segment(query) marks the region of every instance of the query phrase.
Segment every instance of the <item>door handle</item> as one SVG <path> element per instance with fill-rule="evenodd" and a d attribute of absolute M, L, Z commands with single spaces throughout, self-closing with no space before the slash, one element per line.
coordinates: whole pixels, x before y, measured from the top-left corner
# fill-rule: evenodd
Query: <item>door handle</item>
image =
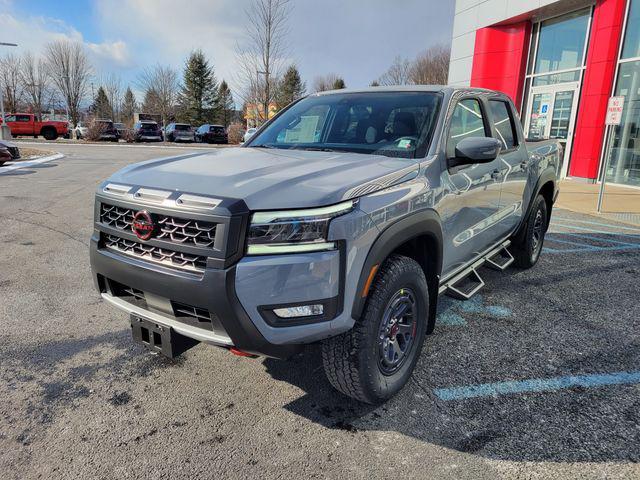
<path fill-rule="evenodd" d="M 522 170 L 526 169 L 528 166 L 528 161 L 525 160 L 520 163 L 520 166 Z"/>
<path fill-rule="evenodd" d="M 496 169 L 491 174 L 491 178 L 495 180 L 501 179 L 502 175 L 501 171 Z"/>

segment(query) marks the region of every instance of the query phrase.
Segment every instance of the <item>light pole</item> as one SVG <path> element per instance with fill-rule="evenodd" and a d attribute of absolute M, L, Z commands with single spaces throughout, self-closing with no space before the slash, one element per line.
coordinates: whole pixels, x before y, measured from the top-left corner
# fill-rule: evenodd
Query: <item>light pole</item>
<path fill-rule="evenodd" d="M 6 126 L 5 121 L 4 98 L 4 82 L 0 86 L 0 112 L 2 123 L 0 127 L 0 139 L 11 139 L 11 132 L 8 126 Z M 0 42 L 0 46 L 8 46 L 17 47 L 17 44 L 4 42 Z"/>

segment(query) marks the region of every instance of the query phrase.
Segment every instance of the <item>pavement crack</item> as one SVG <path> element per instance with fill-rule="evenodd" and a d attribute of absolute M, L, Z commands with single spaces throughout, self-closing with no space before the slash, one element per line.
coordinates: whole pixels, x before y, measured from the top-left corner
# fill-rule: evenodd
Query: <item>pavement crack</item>
<path fill-rule="evenodd" d="M 43 228 L 50 231 L 63 235 L 72 240 L 85 246 L 89 246 L 88 242 L 82 240 L 77 238 L 66 232 L 46 225 L 34 222 L 29 221 L 24 219 L 18 219 L 13 217 L 7 216 L 0 216 L 0 218 L 3 218 L 15 221 L 21 223 Z"/>

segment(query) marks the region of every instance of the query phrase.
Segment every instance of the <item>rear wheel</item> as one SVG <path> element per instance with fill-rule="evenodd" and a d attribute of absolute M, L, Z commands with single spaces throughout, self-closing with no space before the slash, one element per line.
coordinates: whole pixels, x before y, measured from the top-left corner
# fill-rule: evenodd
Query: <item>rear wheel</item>
<path fill-rule="evenodd" d="M 322 342 L 322 355 L 325 372 L 331 384 L 342 393 L 366 403 L 375 404 L 383 402 L 395 395 L 407 382 L 413 371 L 420 354 L 426 333 L 429 300 L 427 283 L 422 268 L 414 259 L 398 255 L 392 255 L 385 262 L 376 276 L 362 317 L 350 331 Z"/>
<path fill-rule="evenodd" d="M 53 140 L 57 139 L 58 135 L 56 130 L 53 128 L 44 128 L 41 133 L 43 137 L 47 140 Z"/>
<path fill-rule="evenodd" d="M 542 195 L 538 195 L 535 199 L 523 230 L 520 235 L 512 240 L 511 252 L 514 257 L 514 265 L 520 268 L 532 268 L 537 262 L 541 253 L 548 224 L 548 210 L 546 201 Z"/>

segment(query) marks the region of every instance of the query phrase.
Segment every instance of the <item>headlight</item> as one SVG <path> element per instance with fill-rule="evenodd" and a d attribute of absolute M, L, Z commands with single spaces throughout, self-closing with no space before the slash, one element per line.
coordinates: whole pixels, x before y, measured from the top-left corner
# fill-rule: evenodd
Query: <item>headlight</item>
<path fill-rule="evenodd" d="M 349 212 L 354 208 L 354 201 L 349 201 L 331 206 L 313 209 L 266 212 L 256 212 L 252 217 L 248 235 L 247 248 L 247 255 L 294 253 L 330 250 L 335 249 L 335 243 L 327 241 L 327 237 L 330 221 L 334 218 Z"/>

